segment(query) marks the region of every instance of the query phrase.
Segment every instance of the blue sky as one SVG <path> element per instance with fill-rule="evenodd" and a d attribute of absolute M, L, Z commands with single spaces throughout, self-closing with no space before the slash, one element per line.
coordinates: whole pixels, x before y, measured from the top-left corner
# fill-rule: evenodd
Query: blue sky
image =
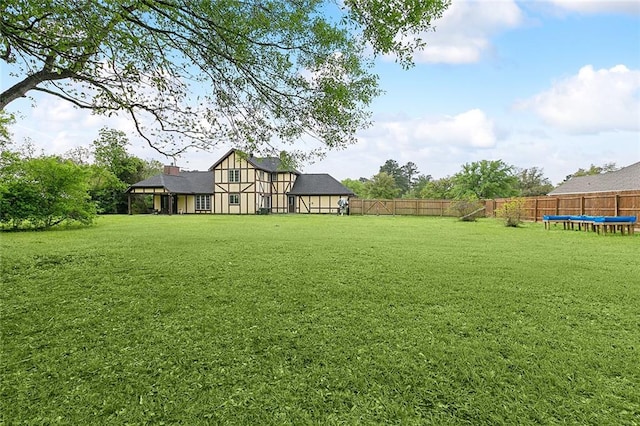
<path fill-rule="evenodd" d="M 388 158 L 403 164 L 413 160 L 421 173 L 438 178 L 456 173 L 466 162 L 499 159 L 518 167 L 540 167 L 555 185 L 576 169 L 613 162 L 621 167 L 640 161 L 640 1 L 572 1 L 454 0 L 443 18 L 435 22 L 436 32 L 426 34 L 427 49 L 415 55 L 416 67 L 405 71 L 390 58 L 378 58 L 375 70 L 385 93 L 372 104 L 373 126 L 358 133 L 358 144 L 336 152 L 313 164 L 302 167 L 303 172 L 328 172 L 338 179 L 371 177 Z M 12 129 L 17 141 L 27 137 L 48 153 L 62 153 L 78 145 L 87 145 L 96 138 L 99 127 L 106 126 L 131 132 L 131 124 L 126 119 L 91 116 L 53 98 L 38 98 L 35 109 L 28 100 L 12 103 L 11 108 L 19 113 L 18 122 Z M 214 152 L 189 152 L 177 161 L 185 169 L 205 170 L 231 147 L 220 146 Z M 168 161 L 132 135 L 132 152 L 141 157 Z"/>

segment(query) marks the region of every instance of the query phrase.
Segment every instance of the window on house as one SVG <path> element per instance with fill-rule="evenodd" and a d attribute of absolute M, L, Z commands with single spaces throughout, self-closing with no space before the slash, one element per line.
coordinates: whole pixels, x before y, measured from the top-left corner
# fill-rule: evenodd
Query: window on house
<path fill-rule="evenodd" d="M 229 204 L 232 205 L 239 205 L 240 203 L 239 198 L 239 194 L 229 194 Z"/>
<path fill-rule="evenodd" d="M 238 169 L 230 169 L 229 172 L 228 177 L 228 181 L 231 182 L 240 182 L 240 170 Z"/>
<path fill-rule="evenodd" d="M 196 195 L 195 198 L 195 209 L 198 210 L 211 210 L 211 206 L 210 197 L 209 195 Z"/>

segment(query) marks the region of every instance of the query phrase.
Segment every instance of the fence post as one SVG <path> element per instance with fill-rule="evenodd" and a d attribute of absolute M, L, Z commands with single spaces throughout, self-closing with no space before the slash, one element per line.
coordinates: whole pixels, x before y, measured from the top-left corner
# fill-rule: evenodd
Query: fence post
<path fill-rule="evenodd" d="M 619 211 L 619 194 L 615 194 L 615 200 L 614 204 L 615 208 L 615 216 L 620 216 Z"/>
<path fill-rule="evenodd" d="M 534 223 L 537 223 L 538 215 L 538 198 L 535 198 L 534 207 Z"/>
<path fill-rule="evenodd" d="M 559 208 L 560 202 L 560 198 L 558 198 L 560 197 L 556 198 L 556 204 L 555 215 L 559 215 Z"/>
<path fill-rule="evenodd" d="M 581 196 L 580 201 L 580 215 L 584 215 L 585 213 L 585 197 L 583 196 Z"/>

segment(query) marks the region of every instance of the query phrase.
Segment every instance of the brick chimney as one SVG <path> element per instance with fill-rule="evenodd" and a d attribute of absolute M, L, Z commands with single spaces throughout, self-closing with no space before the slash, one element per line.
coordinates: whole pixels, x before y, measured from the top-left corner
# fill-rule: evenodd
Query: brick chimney
<path fill-rule="evenodd" d="M 164 168 L 164 174 L 167 175 L 178 176 L 180 172 L 180 167 L 172 165 L 165 165 Z"/>

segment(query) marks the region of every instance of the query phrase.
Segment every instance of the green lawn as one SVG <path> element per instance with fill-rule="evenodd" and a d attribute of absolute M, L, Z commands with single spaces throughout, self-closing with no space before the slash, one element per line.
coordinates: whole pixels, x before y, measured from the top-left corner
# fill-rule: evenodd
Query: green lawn
<path fill-rule="evenodd" d="M 541 224 L 528 224 L 516 230 L 491 219 L 467 224 L 446 218 L 271 215 L 267 216 L 137 216 L 101 217 L 93 228 L 45 232 L 2 233 L 0 423 L 7 424 L 291 424 L 615 424 L 640 425 L 640 234 L 633 237 L 544 229 Z"/>

